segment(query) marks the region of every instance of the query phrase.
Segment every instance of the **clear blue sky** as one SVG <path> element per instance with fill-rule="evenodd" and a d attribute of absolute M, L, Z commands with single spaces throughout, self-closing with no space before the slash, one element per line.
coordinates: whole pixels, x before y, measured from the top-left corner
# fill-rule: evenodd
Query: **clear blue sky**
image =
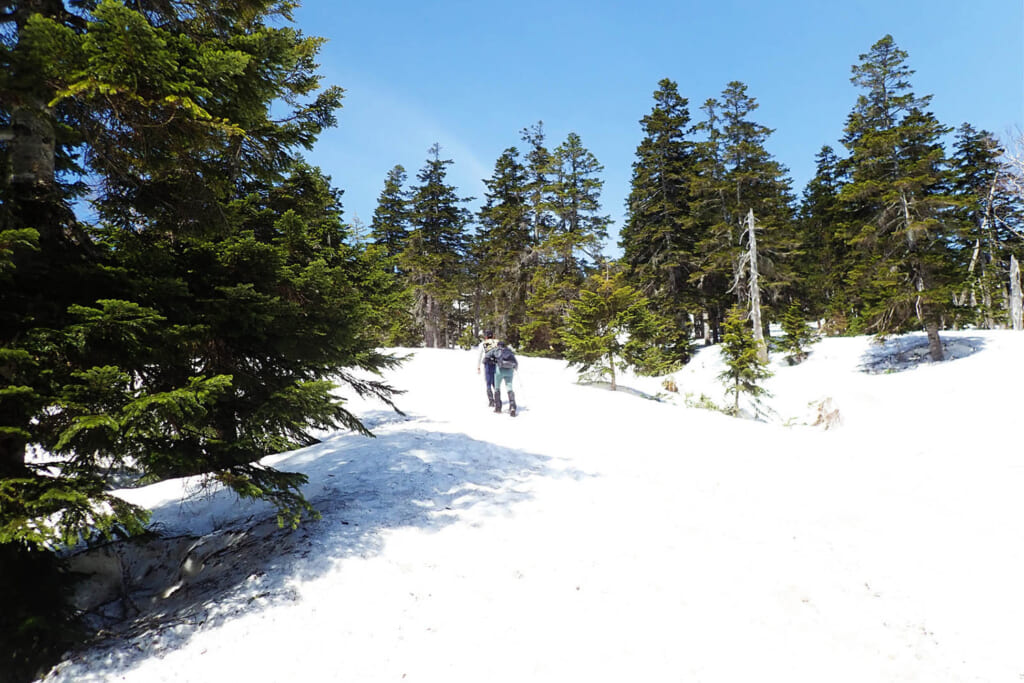
<path fill-rule="evenodd" d="M 615 256 L 636 147 L 641 138 L 639 120 L 650 111 L 658 81 L 666 77 L 677 82 L 695 120 L 702 118 L 701 103 L 719 95 L 729 81 L 743 81 L 760 106 L 753 119 L 775 130 L 767 142 L 769 152 L 789 170 L 797 196 L 814 173 L 814 157 L 823 144 L 841 148 L 838 138 L 859 91 L 849 82 L 851 65 L 887 32 L 909 56 L 914 93 L 933 96 L 931 109 L 944 124 L 956 127 L 965 121 L 1006 139 L 1024 126 L 1024 0 L 783 0 L 754 2 L 738 0 L 631 1 L 521 0 L 500 3 L 477 0 L 358 2 L 304 0 L 294 19 L 304 33 L 328 38 L 319 59 L 325 84 L 342 86 L 347 92 L 338 127 L 324 134 L 308 159 L 322 168 L 342 190 L 346 218 L 370 222 L 387 170 L 401 163 L 413 183 L 433 142 L 441 144 L 443 158 L 454 160 L 447 179 L 478 207 L 497 158 L 510 145 L 525 149 L 518 131 L 543 120 L 550 149 L 574 131 L 604 167 L 603 209 L 615 222 L 606 251 Z"/>

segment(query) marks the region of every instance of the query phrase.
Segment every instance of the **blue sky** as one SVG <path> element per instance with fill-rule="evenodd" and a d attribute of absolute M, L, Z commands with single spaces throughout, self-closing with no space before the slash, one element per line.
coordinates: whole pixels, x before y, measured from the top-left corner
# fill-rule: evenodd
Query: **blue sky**
<path fill-rule="evenodd" d="M 499 3 L 477 0 L 350 2 L 305 0 L 294 18 L 302 32 L 328 39 L 319 57 L 324 83 L 344 87 L 346 96 L 338 127 L 324 134 L 307 158 L 322 168 L 344 192 L 345 216 L 369 223 L 388 169 L 403 164 L 413 183 L 433 143 L 441 144 L 443 158 L 452 159 L 448 179 L 477 209 L 498 156 L 509 146 L 525 147 L 518 132 L 542 120 L 552 150 L 573 131 L 604 166 L 603 211 L 615 220 L 606 253 L 617 255 L 617 228 L 622 223 L 636 146 L 642 137 L 639 120 L 650 111 L 659 79 L 674 79 L 695 120 L 703 117 L 699 107 L 708 98 L 718 97 L 728 81 L 741 80 L 760 106 L 752 118 L 773 129 L 767 150 L 789 170 L 797 195 L 814 173 L 814 157 L 823 144 L 840 148 L 838 137 L 859 92 L 850 82 L 850 67 L 879 39 L 889 33 L 909 56 L 914 93 L 933 96 L 931 109 L 944 124 L 955 127 L 966 121 L 1006 139 L 1024 126 L 1024 0 L 805 0 L 754 2 L 739 0 L 602 2 L 521 0 Z"/>

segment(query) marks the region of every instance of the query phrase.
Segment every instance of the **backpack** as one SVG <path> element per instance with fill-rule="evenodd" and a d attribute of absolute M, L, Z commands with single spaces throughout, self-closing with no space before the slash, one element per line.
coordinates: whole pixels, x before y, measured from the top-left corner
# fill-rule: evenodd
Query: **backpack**
<path fill-rule="evenodd" d="M 493 353 L 497 347 L 497 339 L 486 339 L 482 342 L 483 350 L 483 363 L 486 365 L 492 365 L 496 362 L 493 357 Z"/>
<path fill-rule="evenodd" d="M 497 351 L 495 355 L 498 367 L 506 369 L 515 368 L 517 367 L 517 361 L 514 353 L 507 347 L 500 347 Z"/>

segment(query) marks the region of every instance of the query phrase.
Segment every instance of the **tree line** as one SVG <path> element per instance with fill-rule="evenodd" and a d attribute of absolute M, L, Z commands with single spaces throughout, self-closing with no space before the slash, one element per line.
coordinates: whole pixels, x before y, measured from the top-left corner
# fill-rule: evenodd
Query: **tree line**
<path fill-rule="evenodd" d="M 434 146 L 413 185 L 400 165 L 388 173 L 365 241 L 343 217 L 342 192 L 301 156 L 335 120 L 343 92 L 321 85 L 315 60 L 322 41 L 290 27 L 292 3 L 275 0 L 214 0 L 198 3 L 75 0 L 26 3 L 0 0 L 0 472 L 0 635 L 10 680 L 27 679 L 75 638 L 58 551 L 143 531 L 148 514 L 110 491 L 188 475 L 276 505 L 282 525 L 316 513 L 301 494 L 303 477 L 259 464 L 263 456 L 314 443 L 320 429 L 367 430 L 345 406 L 345 394 L 373 395 L 391 404 L 396 390 L 374 376 L 397 362 L 383 347 L 469 345 L 488 327 L 525 352 L 560 358 L 610 376 L 624 364 L 654 374 L 687 361 L 695 340 L 720 341 L 733 305 L 748 306 L 753 271 L 741 241 L 744 229 L 757 231 L 756 264 L 768 326 L 788 310 L 839 333 L 939 330 L 958 325 L 1002 326 L 1013 309 L 1010 274 L 1021 248 L 1020 172 L 1011 173 L 993 135 L 964 125 L 949 155 L 942 143 L 949 131 L 927 111 L 928 98 L 912 95 L 905 56 L 887 36 L 862 57 L 853 77 L 862 94 L 846 123 L 843 154 L 823 148 L 815 177 L 797 202 L 784 169 L 764 148 L 771 130 L 751 119 L 758 105 L 738 81 L 702 105 L 697 123 L 672 80 L 660 82 L 637 149 L 620 260 L 601 255 L 611 221 L 601 210 L 602 167 L 575 133 L 551 147 L 540 123 L 520 131 L 521 147 L 509 146 L 498 159 L 477 213 L 445 178 L 450 161 Z"/>
<path fill-rule="evenodd" d="M 621 258 L 613 261 L 601 256 L 610 221 L 600 207 L 601 166 L 574 132 L 552 150 L 546 143 L 542 123 L 521 131 L 522 147 L 508 147 L 496 162 L 481 209 L 473 217 L 443 175 L 450 160 L 441 160 L 436 145 L 412 188 L 401 165 L 390 170 L 370 227 L 370 238 L 386 250 L 402 293 L 382 341 L 387 344 L 449 346 L 474 340 L 482 329 L 492 328 L 525 352 L 579 361 L 625 307 L 645 311 L 645 325 L 660 328 L 643 341 L 659 358 L 635 367 L 657 372 L 689 358 L 692 342 L 719 343 L 729 308 L 751 309 L 750 277 L 756 275 L 761 325 L 766 329 L 794 308 L 832 334 L 893 334 L 914 330 L 926 331 L 934 360 L 943 357 L 939 331 L 960 326 L 1019 326 L 1019 260 L 1024 242 L 1018 169 L 993 134 L 964 123 L 954 133 L 929 111 L 930 97 L 914 94 L 907 54 L 887 35 L 860 56 L 850 79 L 860 92 L 843 128 L 842 151 L 824 145 L 816 159 L 816 174 L 797 199 L 788 172 L 765 148 L 772 130 L 755 119 L 758 103 L 738 80 L 700 106 L 700 119 L 692 118 L 689 102 L 670 78 L 659 82 L 651 111 L 641 119 L 625 222 L 620 231 Z M 757 252 L 751 256 L 747 243 L 756 227 Z M 594 295 L 599 294 L 607 310 L 596 314 Z M 589 332 L 582 333 L 580 318 L 590 319 Z"/>

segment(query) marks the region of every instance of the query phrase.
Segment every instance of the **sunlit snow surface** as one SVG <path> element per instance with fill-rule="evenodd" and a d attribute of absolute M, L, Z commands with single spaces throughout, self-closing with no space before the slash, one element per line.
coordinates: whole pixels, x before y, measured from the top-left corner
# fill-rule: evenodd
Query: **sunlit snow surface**
<path fill-rule="evenodd" d="M 581 385 L 563 362 L 524 357 L 515 383 L 520 416 L 490 413 L 473 351 L 419 350 L 387 379 L 406 393 L 397 399 L 405 417 L 380 404 L 351 400 L 377 438 L 327 433 L 321 444 L 268 459 L 276 467 L 309 475 L 307 493 L 323 515 L 294 532 L 278 530 L 265 506 L 246 504 L 223 492 L 183 498 L 188 482 L 172 482 L 123 493 L 129 500 L 155 508 L 154 527 L 166 536 L 207 534 L 191 552 L 205 562 L 170 567 L 166 591 L 140 606 L 142 617 L 84 652 L 70 653 L 47 682 L 332 681 L 524 682 L 529 681 L 877 682 L 1024 681 L 1024 451 L 1021 440 L 1024 333 L 964 331 L 943 334 L 951 360 L 934 364 L 921 359 L 922 334 L 893 339 L 881 347 L 866 337 L 823 339 L 797 367 L 774 359 L 759 422 L 692 407 L 702 396 L 724 405 L 717 348 L 702 349 L 691 364 L 673 375 L 680 393 L 666 392 L 660 378 L 621 377 L 619 393 Z M 813 425 L 824 400 L 833 412 L 830 429 Z"/>

